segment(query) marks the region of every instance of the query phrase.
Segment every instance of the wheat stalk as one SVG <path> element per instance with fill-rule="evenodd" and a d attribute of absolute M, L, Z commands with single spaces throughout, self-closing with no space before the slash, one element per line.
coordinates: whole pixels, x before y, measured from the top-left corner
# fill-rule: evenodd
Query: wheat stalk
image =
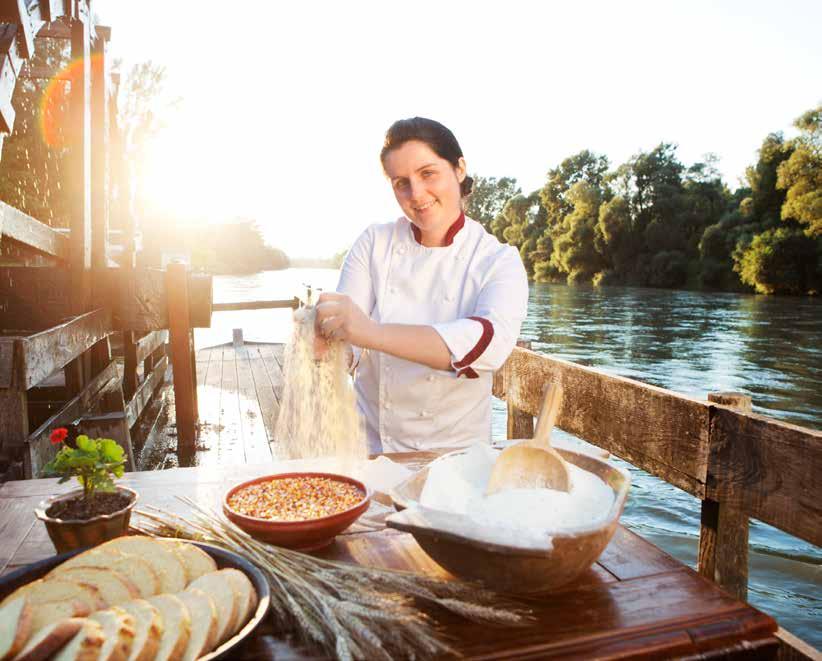
<path fill-rule="evenodd" d="M 179 498 L 192 508 L 192 517 L 186 518 L 152 506 L 134 512 L 143 518 L 136 530 L 150 535 L 182 538 L 209 543 L 240 554 L 252 561 L 264 572 L 271 587 L 272 612 L 279 625 L 296 632 L 303 643 L 315 646 L 338 659 L 391 659 L 400 654 L 405 657 L 426 658 L 456 654 L 455 650 L 443 640 L 436 622 L 417 606 L 416 600 L 434 604 L 473 621 L 502 626 L 523 626 L 532 622 L 529 612 L 511 603 L 503 602 L 498 595 L 473 583 L 445 580 L 410 572 L 367 567 L 350 563 L 327 560 L 258 541 L 216 512 L 188 498 Z"/>

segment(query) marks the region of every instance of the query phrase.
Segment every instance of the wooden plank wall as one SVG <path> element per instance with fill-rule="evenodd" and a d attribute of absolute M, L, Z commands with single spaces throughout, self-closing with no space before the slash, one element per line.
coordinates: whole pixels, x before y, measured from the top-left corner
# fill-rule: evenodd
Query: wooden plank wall
<path fill-rule="evenodd" d="M 612 376 L 556 358 L 544 356 L 517 347 L 505 365 L 495 376 L 494 395 L 532 416 L 538 414 L 542 389 L 546 381 L 559 380 L 567 394 L 558 418 L 558 426 L 699 497 L 730 504 L 745 513 L 817 545 L 822 545 L 822 480 L 817 479 L 822 469 L 822 432 L 780 422 L 764 416 L 686 397 L 674 392 L 621 377 Z"/>

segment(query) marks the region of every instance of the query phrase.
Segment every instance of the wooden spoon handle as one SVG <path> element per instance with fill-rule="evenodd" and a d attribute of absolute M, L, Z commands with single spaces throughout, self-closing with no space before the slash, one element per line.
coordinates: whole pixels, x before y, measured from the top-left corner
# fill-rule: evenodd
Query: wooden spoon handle
<path fill-rule="evenodd" d="M 537 421 L 533 439 L 531 445 L 534 447 L 540 447 L 551 450 L 550 435 L 555 423 L 562 402 L 563 392 L 562 386 L 557 383 L 549 383 L 546 387 L 543 401 Z"/>

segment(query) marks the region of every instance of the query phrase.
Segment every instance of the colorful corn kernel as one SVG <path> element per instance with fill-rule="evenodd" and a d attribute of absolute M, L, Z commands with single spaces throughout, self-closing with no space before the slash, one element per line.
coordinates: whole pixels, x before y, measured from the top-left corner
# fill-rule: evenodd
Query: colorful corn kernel
<path fill-rule="evenodd" d="M 332 515 L 350 509 L 362 501 L 365 495 L 355 484 L 315 476 L 280 478 L 247 486 L 234 493 L 228 500 L 228 505 L 233 511 L 248 516 L 276 521 L 300 521 L 316 519 Z"/>

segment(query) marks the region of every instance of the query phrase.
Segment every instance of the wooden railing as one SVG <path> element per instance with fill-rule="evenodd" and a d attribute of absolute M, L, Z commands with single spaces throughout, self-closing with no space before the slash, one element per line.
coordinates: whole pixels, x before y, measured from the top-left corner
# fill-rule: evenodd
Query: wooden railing
<path fill-rule="evenodd" d="M 519 345 L 495 376 L 493 394 L 508 404 L 508 438 L 531 438 L 534 418 L 539 412 L 544 385 L 548 382 L 561 382 L 566 394 L 556 423 L 560 428 L 611 453 L 699 498 L 702 502 L 698 571 L 736 596 L 746 599 L 748 568 L 748 517 L 753 517 L 820 547 L 822 540 L 822 432 L 793 425 L 750 412 L 749 399 L 718 394 L 705 401 L 537 353 Z"/>

